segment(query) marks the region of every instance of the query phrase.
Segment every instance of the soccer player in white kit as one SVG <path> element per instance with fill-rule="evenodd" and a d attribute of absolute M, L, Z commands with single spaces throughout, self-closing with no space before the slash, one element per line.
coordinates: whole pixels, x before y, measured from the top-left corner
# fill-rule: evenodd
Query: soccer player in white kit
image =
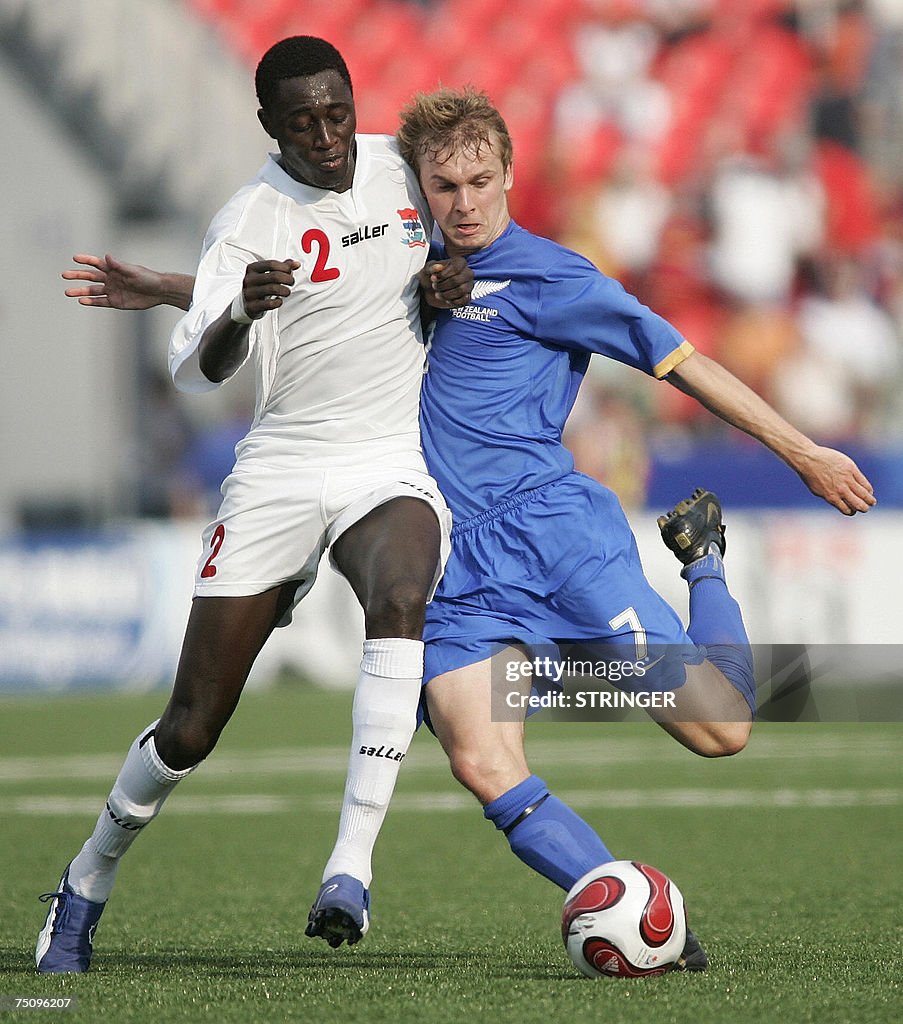
<path fill-rule="evenodd" d="M 369 927 L 370 854 L 415 726 L 423 665 L 422 630 L 425 606 L 438 580 L 448 545 L 450 514 L 420 455 L 419 395 L 425 355 L 419 317 L 421 279 L 439 306 L 467 301 L 469 273 L 449 260 L 424 272 L 432 221 L 414 176 L 389 136 L 357 136 L 351 82 L 343 58 L 329 43 L 310 37 L 294 37 L 273 46 L 259 63 L 256 79 L 261 123 L 280 149 L 216 216 L 208 232 L 190 308 L 171 335 L 170 364 L 176 385 L 186 391 L 208 391 L 232 376 L 249 357 L 256 361 L 258 393 L 254 420 L 225 484 L 220 512 L 204 533 L 193 601 L 172 696 L 160 719 L 142 730 L 130 750 L 91 837 L 67 867 L 57 891 L 44 896 L 51 906 L 35 952 L 40 973 L 76 973 L 89 969 L 94 929 L 109 897 L 120 858 L 176 785 L 210 753 L 237 703 L 252 663 L 274 627 L 290 618 L 293 606 L 311 587 L 324 551 L 349 581 L 365 612 L 366 641 L 354 700 L 352 749 L 338 838 L 310 917 L 307 934 L 322 935 L 332 945 L 358 941 Z"/>

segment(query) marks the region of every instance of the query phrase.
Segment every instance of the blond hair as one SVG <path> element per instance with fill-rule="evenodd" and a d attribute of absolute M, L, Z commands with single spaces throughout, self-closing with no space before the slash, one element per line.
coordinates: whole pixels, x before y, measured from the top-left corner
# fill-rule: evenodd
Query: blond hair
<path fill-rule="evenodd" d="M 485 145 L 498 155 L 505 170 L 511 165 L 513 155 L 511 139 L 505 122 L 486 94 L 469 85 L 460 90 L 444 87 L 430 93 L 418 93 L 402 111 L 397 137 L 401 155 L 415 171 L 419 171 L 419 159 L 424 156 L 440 160 L 456 152 L 469 151 L 477 155 Z"/>

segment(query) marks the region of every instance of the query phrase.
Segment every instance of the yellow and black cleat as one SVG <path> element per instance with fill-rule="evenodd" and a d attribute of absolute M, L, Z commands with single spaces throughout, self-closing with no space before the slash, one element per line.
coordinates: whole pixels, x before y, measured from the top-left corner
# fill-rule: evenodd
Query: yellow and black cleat
<path fill-rule="evenodd" d="M 684 971 L 697 972 L 706 971 L 708 967 L 708 959 L 704 949 L 693 932 L 688 929 L 686 943 L 680 958 L 676 962 L 673 968 L 674 971 Z"/>
<path fill-rule="evenodd" d="M 666 545 L 685 566 L 710 553 L 713 546 L 724 556 L 726 549 L 725 528 L 722 522 L 722 509 L 716 494 L 698 487 L 689 498 L 678 503 L 672 511 L 658 518 L 657 523 Z"/>

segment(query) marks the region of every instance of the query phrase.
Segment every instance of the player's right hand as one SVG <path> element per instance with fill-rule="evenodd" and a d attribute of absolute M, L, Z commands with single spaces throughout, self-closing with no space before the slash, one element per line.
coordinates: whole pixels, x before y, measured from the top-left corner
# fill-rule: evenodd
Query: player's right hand
<path fill-rule="evenodd" d="M 285 298 L 289 295 L 294 282 L 294 271 L 300 267 L 300 262 L 293 260 L 265 260 L 252 263 L 247 266 L 242 286 L 242 296 L 245 312 L 253 319 L 258 319 L 271 310 L 281 307 Z"/>
<path fill-rule="evenodd" d="M 92 283 L 86 286 L 72 287 L 65 289 L 65 296 L 77 298 L 81 305 L 133 310 L 150 308 L 164 302 L 161 274 L 142 266 L 118 261 L 108 254 L 103 257 L 86 254 L 75 254 L 72 261 L 90 269 L 72 269 L 62 272 L 62 279 L 69 281 L 86 281 Z"/>

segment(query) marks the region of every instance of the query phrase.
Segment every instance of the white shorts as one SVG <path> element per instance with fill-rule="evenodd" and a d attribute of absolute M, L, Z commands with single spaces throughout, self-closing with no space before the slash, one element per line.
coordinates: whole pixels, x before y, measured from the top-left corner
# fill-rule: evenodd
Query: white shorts
<path fill-rule="evenodd" d="M 375 452 L 362 447 L 352 459 L 345 453 L 329 464 L 310 466 L 305 458 L 280 456 L 267 461 L 258 457 L 240 459 L 222 486 L 223 500 L 216 519 L 204 529 L 202 552 L 195 571 L 195 596 L 246 596 L 260 593 L 291 580 L 298 584 L 293 603 L 280 625 L 290 623 L 293 608 L 313 586 L 322 556 L 345 531 L 377 507 L 396 497 L 414 497 L 426 501 L 436 514 L 441 530 L 440 561 L 427 599 L 432 599 L 450 550 L 451 514 L 419 452 Z"/>

